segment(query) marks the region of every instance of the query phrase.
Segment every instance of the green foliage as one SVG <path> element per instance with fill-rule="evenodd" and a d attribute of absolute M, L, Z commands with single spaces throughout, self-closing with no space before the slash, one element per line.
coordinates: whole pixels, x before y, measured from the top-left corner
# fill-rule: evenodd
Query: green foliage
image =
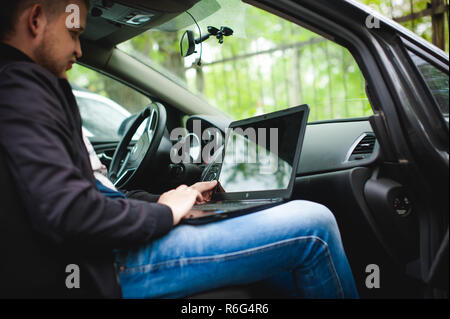
<path fill-rule="evenodd" d="M 430 4 L 430 0 L 359 0 L 359 1 L 369 6 L 391 19 L 403 17 L 415 12 L 416 13 L 421 11 L 427 9 Z M 402 25 L 432 43 L 432 29 L 431 16 L 427 16 L 421 18 L 401 23 Z M 445 51 L 449 53 L 449 39 L 448 16 L 448 12 L 445 18 Z M 444 1 L 448 4 L 448 0 Z"/>

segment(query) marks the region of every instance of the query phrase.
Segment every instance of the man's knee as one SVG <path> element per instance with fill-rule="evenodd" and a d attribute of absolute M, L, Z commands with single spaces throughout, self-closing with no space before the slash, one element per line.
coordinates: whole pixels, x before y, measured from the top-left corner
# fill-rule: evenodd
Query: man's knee
<path fill-rule="evenodd" d="M 321 204 L 314 202 L 303 200 L 294 200 L 285 204 L 286 211 L 289 211 L 290 218 L 292 223 L 298 223 L 302 225 L 307 224 L 307 228 L 308 227 L 315 229 L 330 230 L 328 231 L 337 229 L 337 223 L 334 214 L 325 206 Z"/>

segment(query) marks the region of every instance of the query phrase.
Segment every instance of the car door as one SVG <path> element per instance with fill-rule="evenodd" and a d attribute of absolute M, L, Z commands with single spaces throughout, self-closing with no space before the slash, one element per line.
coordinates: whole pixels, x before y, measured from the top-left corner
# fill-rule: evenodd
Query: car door
<path fill-rule="evenodd" d="M 379 28 L 368 27 L 365 22 L 370 14 L 354 2 L 346 1 L 305 1 L 300 2 L 288 1 L 251 1 L 251 3 L 270 9 L 326 34 L 348 48 L 356 58 L 367 82 L 367 92 L 375 114 L 370 120 L 383 154 L 382 175 L 377 175 L 380 171 L 374 171 L 364 184 L 364 199 L 370 211 L 370 223 L 379 237 L 390 249 L 398 252 L 417 241 L 420 257 L 416 263 L 408 265 L 410 272 L 428 286 L 427 294 L 433 296 L 443 296 L 436 288 L 434 278 L 448 277 L 448 267 L 444 268 L 446 254 L 448 266 L 448 242 L 445 245 L 445 235 L 448 241 L 448 125 L 436 99 L 419 73 L 407 50 L 412 51 L 436 67 L 448 77 L 448 57 L 399 27 L 380 17 L 373 17 L 380 20 Z M 410 229 L 404 225 L 387 229 L 376 219 L 381 211 L 389 209 L 392 213 L 388 224 L 397 223 L 396 209 L 397 199 L 404 205 L 412 207 L 418 221 L 418 233 L 412 242 L 406 241 L 402 242 L 399 232 Z M 447 269 L 437 275 L 434 269 Z"/>
<path fill-rule="evenodd" d="M 420 175 L 410 181 L 417 193 L 423 194 L 420 203 L 420 234 L 422 275 L 428 285 L 427 295 L 442 297 L 446 295 L 442 291 L 448 291 L 448 161 L 448 117 L 449 91 L 448 58 L 438 48 L 434 49 L 424 45 L 421 41 L 398 34 L 395 42 L 392 46 L 396 57 L 396 69 L 408 88 L 412 101 L 405 115 L 411 117 L 411 113 L 415 114 L 410 121 L 412 128 L 408 136 L 415 162 Z"/>

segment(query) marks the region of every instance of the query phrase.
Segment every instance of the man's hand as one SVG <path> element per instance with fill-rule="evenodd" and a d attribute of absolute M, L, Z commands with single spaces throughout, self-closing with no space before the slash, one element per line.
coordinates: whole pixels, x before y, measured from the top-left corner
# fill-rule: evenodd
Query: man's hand
<path fill-rule="evenodd" d="M 199 182 L 189 187 L 193 188 L 202 194 L 203 199 L 201 202 L 197 201 L 196 204 L 201 204 L 210 201 L 213 193 L 213 191 L 216 186 L 218 182 L 215 180 L 207 182 Z"/>
<path fill-rule="evenodd" d="M 175 189 L 162 194 L 159 199 L 157 203 L 163 204 L 171 208 L 173 216 L 173 222 L 176 226 L 184 216 L 189 212 L 193 205 L 197 202 L 203 202 L 203 198 L 200 192 L 193 188 L 189 187 L 185 185 L 182 185 Z"/>
<path fill-rule="evenodd" d="M 211 182 L 200 182 L 195 184 L 190 187 L 183 185 L 180 186 L 175 189 L 162 194 L 159 199 L 157 203 L 163 204 L 171 208 L 173 216 L 174 225 L 177 225 L 180 221 L 191 209 L 194 204 L 198 204 L 210 201 L 214 187 L 217 185 L 217 181 L 213 181 Z"/>

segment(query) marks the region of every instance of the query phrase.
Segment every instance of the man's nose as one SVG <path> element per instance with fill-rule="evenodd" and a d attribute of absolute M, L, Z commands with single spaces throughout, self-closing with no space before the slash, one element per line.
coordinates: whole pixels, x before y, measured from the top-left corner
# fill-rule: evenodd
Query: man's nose
<path fill-rule="evenodd" d="M 82 57 L 82 53 L 81 44 L 79 40 L 78 39 L 77 44 L 75 50 L 75 54 L 77 59 L 80 59 Z"/>

